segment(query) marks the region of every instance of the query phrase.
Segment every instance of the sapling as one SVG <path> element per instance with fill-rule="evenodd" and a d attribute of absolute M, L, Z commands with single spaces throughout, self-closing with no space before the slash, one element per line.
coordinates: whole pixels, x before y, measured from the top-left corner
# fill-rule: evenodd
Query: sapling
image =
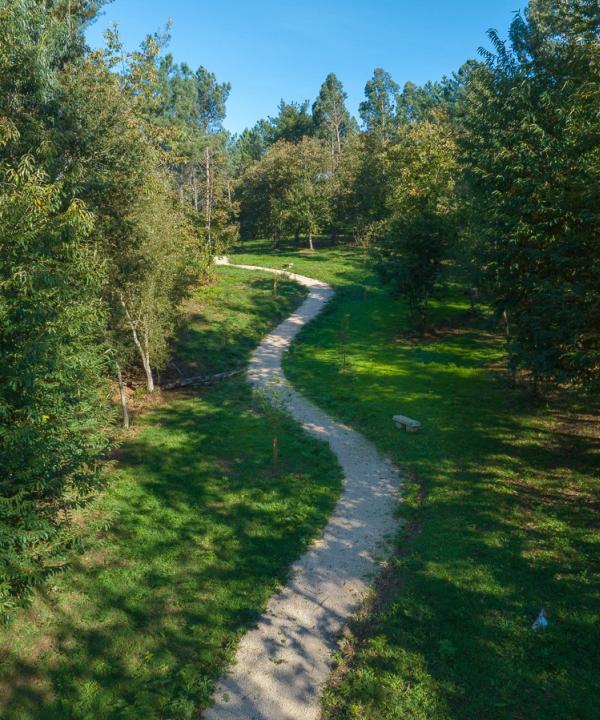
<path fill-rule="evenodd" d="M 337 334 L 342 363 L 341 364 L 341 371 L 344 372 L 347 367 L 347 354 L 348 344 L 350 337 L 350 314 L 344 314 L 341 319 L 340 326 Z"/>
<path fill-rule="evenodd" d="M 284 417 L 285 403 L 285 399 L 279 387 L 272 383 L 268 388 L 255 390 L 254 396 L 260 412 L 266 419 L 270 427 L 272 442 L 272 471 L 275 476 L 279 468 L 279 440 L 282 424 Z"/>

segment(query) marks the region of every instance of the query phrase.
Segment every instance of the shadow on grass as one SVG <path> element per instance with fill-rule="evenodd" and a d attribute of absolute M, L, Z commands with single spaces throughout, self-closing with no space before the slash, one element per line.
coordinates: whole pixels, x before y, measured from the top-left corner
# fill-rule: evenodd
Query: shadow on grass
<path fill-rule="evenodd" d="M 382 293 L 362 299 L 357 293 L 331 305 L 323 316 L 304 331 L 284 363 L 289 379 L 322 407 L 365 434 L 419 482 L 408 486 L 404 515 L 422 528 L 404 554 L 405 539 L 400 538 L 393 573 L 398 589 L 375 616 L 369 616 L 365 643 L 358 647 L 349 672 L 327 696 L 327 719 L 395 720 L 406 717 L 416 720 L 532 720 L 592 720 L 596 714 L 600 637 L 598 633 L 596 560 L 599 548 L 597 482 L 600 459 L 600 429 L 591 409 L 583 428 L 570 427 L 553 409 L 530 405 L 486 368 L 500 356 L 495 337 L 473 326 L 460 334 L 425 345 L 406 344 L 397 336 L 403 322 L 401 308 Z M 390 418 L 400 412 L 423 422 L 422 434 L 398 433 Z M 338 327 L 345 312 L 351 316 L 346 352 L 349 368 L 341 373 Z M 543 606 L 551 620 L 548 630 L 536 633 L 530 626 Z M 579 408 L 571 402 L 565 415 L 572 418 Z M 440 309 L 439 316 L 461 311 Z"/>
<path fill-rule="evenodd" d="M 325 523 L 339 491 L 340 475 L 327 449 L 284 418 L 281 436 L 281 466 L 274 475 L 271 464 L 271 427 L 253 406 L 248 387 L 239 381 L 195 397 L 185 396 L 148 416 L 142 433 L 127 446 L 110 499 L 117 520 L 105 542 L 59 579 L 60 591 L 41 594 L 35 601 L 30 615 L 13 629 L 18 634 L 28 622 L 41 622 L 37 639 L 35 628 L 26 628 L 33 636 L 28 646 L 2 647 L 3 718 L 190 718 L 208 701 L 212 684 L 233 652 L 237 637 L 253 623 L 277 585 L 285 580 L 287 569 L 319 527 Z"/>
<path fill-rule="evenodd" d="M 306 295 L 305 289 L 288 280 L 278 280 L 276 295 L 273 294 L 272 278 L 230 268 L 219 268 L 219 286 L 198 290 L 187 306 L 184 327 L 180 332 L 174 349 L 174 359 L 185 375 L 208 374 L 241 368 L 247 364 L 250 354 L 262 337 L 280 318 L 284 317 L 298 305 Z"/>

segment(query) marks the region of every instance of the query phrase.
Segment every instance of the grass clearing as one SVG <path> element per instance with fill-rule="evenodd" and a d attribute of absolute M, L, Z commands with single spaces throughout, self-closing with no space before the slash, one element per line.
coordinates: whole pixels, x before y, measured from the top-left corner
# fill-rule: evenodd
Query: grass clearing
<path fill-rule="evenodd" d="M 0 717 L 7 720 L 108 720 L 134 718 L 173 720 L 194 719 L 209 700 L 213 682 L 233 655 L 238 637 L 253 624 L 270 595 L 285 581 L 287 569 L 326 520 L 340 491 L 340 472 L 327 446 L 306 436 L 293 421 L 280 417 L 280 467 L 274 473 L 271 461 L 272 414 L 263 415 L 244 380 L 233 380 L 197 393 L 170 393 L 137 419 L 137 428 L 121 449 L 106 491 L 88 511 L 93 519 L 85 553 L 73 559 L 71 568 L 53 578 L 0 634 Z M 273 297 L 270 277 L 223 267 L 216 285 L 198 291 L 188 305 L 190 320 L 180 341 L 176 358 L 202 375 L 244 365 L 261 336 L 300 302 L 305 292 L 290 282 L 280 282 L 277 299 Z"/>
<path fill-rule="evenodd" d="M 318 250 L 313 256 L 287 249 L 275 253 L 259 245 L 243 247 L 237 260 L 276 267 L 278 263 L 293 262 L 295 271 L 332 282 L 338 289 L 337 299 L 300 335 L 285 361 L 285 372 L 294 385 L 330 413 L 360 430 L 401 466 L 407 478 L 401 514 L 407 522 L 398 539 L 398 548 L 371 608 L 356 625 L 325 696 L 324 718 L 331 720 L 591 720 L 597 717 L 600 634 L 598 620 L 598 475 L 600 467 L 600 430 L 597 399 L 562 396 L 536 406 L 522 393 L 510 390 L 501 374 L 493 369 L 501 359 L 501 344 L 483 323 L 468 318 L 468 306 L 459 292 L 451 293 L 432 307 L 437 335 L 422 343 L 408 337 L 405 308 L 363 270 L 360 258 L 345 266 L 350 249 Z M 423 422 L 424 432 L 409 435 L 396 429 L 391 418 L 401 412 Z M 543 606 L 551 623 L 546 631 L 533 631 L 530 626 Z M 348 328 L 344 352 L 340 346 L 346 316 Z"/>

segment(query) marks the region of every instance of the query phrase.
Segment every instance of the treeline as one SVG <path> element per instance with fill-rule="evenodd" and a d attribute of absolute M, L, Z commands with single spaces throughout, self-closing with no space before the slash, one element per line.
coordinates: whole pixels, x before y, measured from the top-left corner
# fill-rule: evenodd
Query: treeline
<path fill-rule="evenodd" d="M 419 87 L 409 83 L 401 89 L 384 69 L 377 69 L 365 88 L 365 98 L 360 107 L 361 130 L 346 110 L 344 89 L 335 75 L 328 76 L 314 105 L 281 103 L 278 115 L 243 133 L 236 146 L 240 177 L 237 190 L 242 237 L 303 238 L 312 247 L 314 234 L 347 235 L 369 247 L 383 278 L 410 304 L 416 326 L 425 327 L 428 301 L 448 279 L 459 280 L 474 303 L 481 302 L 491 308 L 505 335 L 509 367 L 515 380 L 520 372 L 536 389 L 540 382 L 591 385 L 597 382 L 600 366 L 600 44 L 600 6 L 596 0 L 531 0 L 527 9 L 513 19 L 507 43 L 490 31 L 492 51 L 481 50 L 481 61 L 468 61 L 453 77 Z"/>
<path fill-rule="evenodd" d="M 125 53 L 115 30 L 107 34 L 107 50 L 93 52 L 85 47 L 84 30 L 103 4 L 102 0 L 2 0 L 0 8 L 0 610 L 9 607 L 60 563 L 68 546 L 77 541 L 77 533 L 68 531 L 71 514 L 101 483 L 100 462 L 108 448 L 115 421 L 111 388 L 120 385 L 124 421 L 128 421 L 123 380 L 139 373 L 152 393 L 158 371 L 167 359 L 181 303 L 192 283 L 210 272 L 210 258 L 235 232 L 226 136 L 221 127 L 229 88 L 206 70 L 177 66 L 163 51 L 168 36 L 149 36 L 138 52 Z"/>

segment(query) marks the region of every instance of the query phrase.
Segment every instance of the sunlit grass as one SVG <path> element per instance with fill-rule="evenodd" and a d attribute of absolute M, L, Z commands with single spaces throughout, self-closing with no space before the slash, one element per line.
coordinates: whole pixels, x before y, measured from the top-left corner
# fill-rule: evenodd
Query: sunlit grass
<path fill-rule="evenodd" d="M 398 536 L 398 553 L 379 592 L 381 604 L 360 623 L 325 698 L 326 720 L 591 720 L 597 717 L 599 646 L 597 559 L 600 541 L 597 520 L 600 450 L 597 399 L 558 397 L 552 403 L 533 404 L 524 392 L 510 390 L 502 375 L 492 370 L 502 359 L 502 345 L 485 320 L 473 319 L 458 287 L 432 304 L 431 323 L 440 330 L 422 342 L 410 335 L 405 307 L 363 271 L 362 253 L 345 267 L 347 250 L 319 250 L 308 260 L 291 250 L 266 254 L 264 246 L 257 255 L 244 254 L 246 261 L 275 266 L 284 257 L 302 272 L 335 284 L 339 295 L 320 318 L 303 331 L 285 360 L 285 372 L 294 385 L 328 411 L 363 432 L 399 465 L 406 477 L 402 512 L 406 523 Z M 400 412 L 423 422 L 422 433 L 404 434 L 395 428 L 391 416 Z M 538 633 L 530 627 L 542 606 L 550 617 L 550 628 Z M 346 314 L 350 329 L 343 368 L 339 331 Z"/>

